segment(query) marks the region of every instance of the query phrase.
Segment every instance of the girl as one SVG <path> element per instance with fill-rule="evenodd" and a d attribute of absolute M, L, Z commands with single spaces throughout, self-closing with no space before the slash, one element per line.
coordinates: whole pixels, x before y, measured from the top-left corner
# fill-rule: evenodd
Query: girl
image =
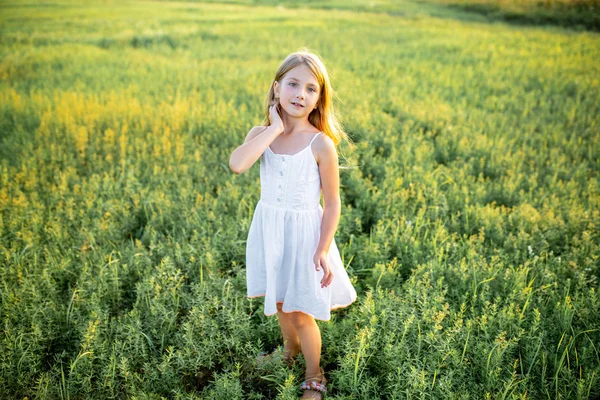
<path fill-rule="evenodd" d="M 277 314 L 284 341 L 284 356 L 289 366 L 297 355 L 301 350 L 306 362 L 305 381 L 300 385 L 304 392 L 303 399 L 319 399 L 326 390 L 324 371 L 320 368 L 321 334 L 315 319 L 329 321 L 332 309 L 349 306 L 358 297 L 344 268 L 334 238 L 341 211 L 341 201 L 339 195 L 339 176 L 336 146 L 346 136 L 335 117 L 332 102 L 332 90 L 327 72 L 321 59 L 315 54 L 303 50 L 289 55 L 279 67 L 268 93 L 265 106 L 265 117 L 261 126 L 252 128 L 246 137 L 244 143 L 233 151 L 229 163 L 231 170 L 237 174 L 243 173 L 260 158 L 261 197 L 256 206 L 248 235 L 246 252 L 247 282 L 247 294 L 249 298 L 264 296 L 264 312 L 267 316 Z M 321 189 L 325 206 L 320 205 Z"/>

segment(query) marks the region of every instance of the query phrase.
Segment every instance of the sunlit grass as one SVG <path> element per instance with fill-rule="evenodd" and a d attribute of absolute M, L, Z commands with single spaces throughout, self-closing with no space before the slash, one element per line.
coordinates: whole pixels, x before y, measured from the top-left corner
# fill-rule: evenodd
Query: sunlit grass
<path fill-rule="evenodd" d="M 287 54 L 305 45 L 319 52 L 328 67 L 337 93 L 335 104 L 356 147 L 340 146 L 342 213 L 335 239 L 360 298 L 355 305 L 333 312 L 332 323 L 321 323 L 323 359 L 332 398 L 543 398 L 586 399 L 600 396 L 599 234 L 600 201 L 598 181 L 600 44 L 597 33 L 466 20 L 453 9 L 415 2 L 379 3 L 368 13 L 364 2 L 333 4 L 330 10 L 243 4 L 210 4 L 175 2 L 60 2 L 0 6 L 0 241 L 1 275 L 0 397 L 81 398 L 295 398 L 303 374 L 302 363 L 290 372 L 278 364 L 256 365 L 255 356 L 282 343 L 277 319 L 264 317 L 262 300 L 245 298 L 245 240 L 260 190 L 257 166 L 238 176 L 229 171 L 227 159 L 250 128 L 261 121 L 263 99 L 278 64 Z"/>

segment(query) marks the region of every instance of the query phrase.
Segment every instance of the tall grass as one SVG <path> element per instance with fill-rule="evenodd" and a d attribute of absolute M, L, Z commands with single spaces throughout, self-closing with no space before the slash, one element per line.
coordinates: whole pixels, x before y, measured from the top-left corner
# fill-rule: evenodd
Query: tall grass
<path fill-rule="evenodd" d="M 429 17 L 408 1 L 414 15 L 187 2 L 74 3 L 60 1 L 1 5 L 0 70 L 0 398 L 189 398 L 228 399 L 295 398 L 304 373 L 302 361 L 290 372 L 276 362 L 256 364 L 255 356 L 282 343 L 277 319 L 264 316 L 262 300 L 245 298 L 245 241 L 254 207 L 260 195 L 258 168 L 238 176 L 229 171 L 226 159 L 251 126 L 260 122 L 262 100 L 277 65 L 287 54 L 306 44 L 320 53 L 328 66 L 337 92 L 336 104 L 357 147 L 340 146 L 342 210 L 336 241 L 360 299 L 351 307 L 334 311 L 331 323 L 319 323 L 323 337 L 322 364 L 329 380 L 330 398 L 584 399 L 600 397 L 599 199 L 599 43 L 597 34 Z"/>

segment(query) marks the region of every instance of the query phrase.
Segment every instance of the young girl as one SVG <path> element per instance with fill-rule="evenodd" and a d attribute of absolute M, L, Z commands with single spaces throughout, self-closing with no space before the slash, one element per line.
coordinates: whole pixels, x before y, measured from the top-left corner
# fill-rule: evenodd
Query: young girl
<path fill-rule="evenodd" d="M 344 268 L 334 238 L 341 211 L 338 163 L 336 145 L 347 136 L 340 128 L 333 112 L 332 90 L 327 72 L 321 59 L 316 55 L 306 51 L 301 51 L 289 55 L 278 68 L 266 99 L 264 120 L 261 126 L 252 128 L 246 137 L 244 143 L 233 151 L 229 164 L 232 171 L 240 175 L 260 159 L 261 196 L 256 206 L 248 235 L 246 253 L 247 281 L 247 294 L 249 298 L 264 296 L 264 314 L 271 315 L 277 314 L 284 341 L 284 355 L 289 366 L 301 350 L 306 362 L 305 381 L 300 385 L 304 392 L 303 399 L 313 398 L 319 399 L 326 390 L 324 372 L 320 367 L 321 335 L 315 320 L 329 321 L 332 309 L 348 306 L 356 300 L 357 295 Z M 325 206 L 320 205 L 321 189 Z"/>

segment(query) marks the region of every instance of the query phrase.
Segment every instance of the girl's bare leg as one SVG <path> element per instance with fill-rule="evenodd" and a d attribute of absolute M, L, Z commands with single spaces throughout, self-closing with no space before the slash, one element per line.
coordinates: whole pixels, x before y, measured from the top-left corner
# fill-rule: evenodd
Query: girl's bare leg
<path fill-rule="evenodd" d="M 306 362 L 306 371 L 305 376 L 308 377 L 320 374 L 320 362 L 321 346 L 322 344 L 320 330 L 316 322 L 313 317 L 301 312 L 292 312 L 292 323 L 298 334 L 300 340 L 302 353 Z"/>
<path fill-rule="evenodd" d="M 286 313 L 282 311 L 282 303 L 277 303 L 278 319 L 284 341 L 284 357 L 291 359 L 295 357 L 299 353 L 301 349 L 299 337 L 295 327 L 292 323 L 292 313 Z"/>

